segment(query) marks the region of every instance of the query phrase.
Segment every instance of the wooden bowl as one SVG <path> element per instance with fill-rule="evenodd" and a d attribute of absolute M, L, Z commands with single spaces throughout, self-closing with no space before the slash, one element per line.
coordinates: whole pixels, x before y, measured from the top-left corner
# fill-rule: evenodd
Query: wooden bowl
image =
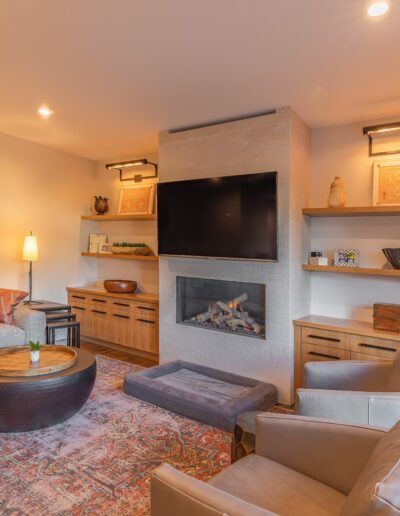
<path fill-rule="evenodd" d="M 104 286 L 105 290 L 111 293 L 134 293 L 137 287 L 137 282 L 132 280 L 104 280 Z"/>
<path fill-rule="evenodd" d="M 384 248 L 382 250 L 386 258 L 393 267 L 395 269 L 400 269 L 400 248 Z"/>

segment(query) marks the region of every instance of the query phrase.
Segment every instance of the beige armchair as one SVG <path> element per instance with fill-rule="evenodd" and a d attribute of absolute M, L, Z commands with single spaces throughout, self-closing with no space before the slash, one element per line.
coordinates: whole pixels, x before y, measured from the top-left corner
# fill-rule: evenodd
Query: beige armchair
<path fill-rule="evenodd" d="M 310 362 L 305 365 L 305 389 L 298 389 L 296 395 L 296 413 L 304 416 L 328 418 L 360 424 L 367 424 L 389 428 L 400 419 L 400 353 L 394 362 L 355 361 L 343 360 L 335 362 Z"/>
<path fill-rule="evenodd" d="M 188 476 L 167 465 L 159 466 L 153 473 L 151 480 L 152 516 L 258 516 L 271 514 L 289 516 L 326 516 L 331 515 L 352 516 L 368 514 L 398 515 L 400 511 L 400 423 L 390 430 L 344 424 L 334 421 L 287 415 L 262 413 L 256 417 L 256 452 L 238 461 L 205 483 Z"/>

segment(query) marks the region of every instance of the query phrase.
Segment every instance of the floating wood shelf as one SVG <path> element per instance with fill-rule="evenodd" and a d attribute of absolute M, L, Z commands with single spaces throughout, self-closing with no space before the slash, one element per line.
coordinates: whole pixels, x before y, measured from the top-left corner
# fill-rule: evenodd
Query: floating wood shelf
<path fill-rule="evenodd" d="M 124 221 L 150 221 L 157 220 L 157 214 L 128 215 L 114 214 L 107 214 L 103 215 L 85 215 L 81 216 L 81 220 L 87 220 L 101 222 Z"/>
<path fill-rule="evenodd" d="M 306 271 L 324 272 L 335 273 L 353 274 L 360 275 L 382 276 L 391 277 L 400 277 L 400 269 L 387 269 L 365 268 L 338 267 L 336 266 L 325 266 L 311 265 L 305 264 L 301 267 Z"/>
<path fill-rule="evenodd" d="M 307 208 L 303 209 L 303 214 L 312 217 L 350 217 L 373 216 L 383 216 L 400 215 L 400 206 L 369 206 L 365 207 L 354 207 L 332 208 Z"/>
<path fill-rule="evenodd" d="M 116 254 L 112 253 L 98 253 L 82 252 L 81 255 L 85 257 L 105 258 L 112 259 L 118 259 L 138 261 L 147 261 L 154 262 L 159 260 L 158 256 L 154 256 L 152 255 L 148 256 Z"/>

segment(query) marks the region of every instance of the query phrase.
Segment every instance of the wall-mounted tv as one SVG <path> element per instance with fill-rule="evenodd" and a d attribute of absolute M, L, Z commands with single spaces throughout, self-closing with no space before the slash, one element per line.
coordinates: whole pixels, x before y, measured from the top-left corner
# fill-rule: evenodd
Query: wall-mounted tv
<path fill-rule="evenodd" d="M 277 261 L 277 172 L 260 173 L 212 178 L 158 183 L 158 251 L 160 255 Z"/>

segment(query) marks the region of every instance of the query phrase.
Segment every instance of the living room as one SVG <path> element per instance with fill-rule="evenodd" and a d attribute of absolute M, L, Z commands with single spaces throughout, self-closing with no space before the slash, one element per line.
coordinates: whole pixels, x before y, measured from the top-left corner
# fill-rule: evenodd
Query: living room
<path fill-rule="evenodd" d="M 0 246 L 0 372 L 1 514 L 36 514 L 238 515 L 400 514 L 400 299 L 396 285 L 400 276 L 400 104 L 397 67 L 399 1 L 318 2 L 314 0 L 190 2 L 62 1 L 5 2 L 3 10 L 0 139 L 1 242 Z"/>

